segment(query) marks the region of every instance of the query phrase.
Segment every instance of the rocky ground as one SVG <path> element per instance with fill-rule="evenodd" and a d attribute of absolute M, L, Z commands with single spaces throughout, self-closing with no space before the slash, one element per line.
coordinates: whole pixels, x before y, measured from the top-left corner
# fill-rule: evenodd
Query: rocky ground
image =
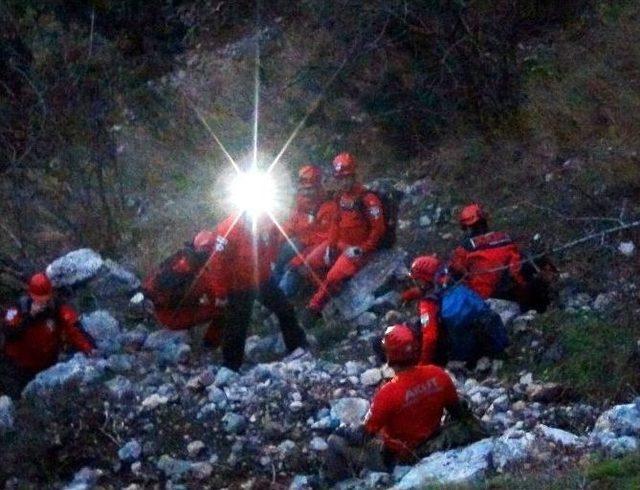
<path fill-rule="evenodd" d="M 393 372 L 377 364 L 369 346 L 371 338 L 392 322 L 411 316 L 411 310 L 400 308 L 398 295 L 406 269 L 407 254 L 403 249 L 381 252 L 328 307 L 323 324 L 312 336 L 313 352 L 297 359 L 287 359 L 274 320 L 256 307 L 256 334 L 247 340 L 247 362 L 240 375 L 221 367 L 219 354 L 201 348 L 197 332 L 172 332 L 157 328 L 141 309 L 138 277 L 90 249 L 74 251 L 51 264 L 46 270 L 56 285 L 64 289 L 83 313 L 81 322 L 97 341 L 99 356 L 89 358 L 77 353 L 38 375 L 27 387 L 18 403 L 0 397 L 0 428 L 4 440 L 6 488 L 38 487 L 45 485 L 75 489 L 102 487 L 143 488 L 165 483 L 168 488 L 313 488 L 320 487 L 327 436 L 341 423 L 354 424 L 363 418 L 374 390 Z M 568 387 L 538 380 L 528 371 L 517 372 L 515 383 L 508 381 L 502 361 L 481 360 L 473 372 L 452 362 L 448 367 L 461 395 L 491 430 L 492 436 L 467 447 L 433 454 L 413 467 L 397 467 L 393 474 L 366 473 L 341 484 L 341 488 L 421 488 L 429 484 L 477 482 L 499 473 L 572 465 L 594 451 L 616 456 L 638 449 L 640 438 L 640 398 L 633 403 L 602 408 L 577 401 Z M 514 303 L 491 301 L 509 327 L 514 358 L 546 349 L 541 334 L 533 325 L 535 312 L 520 313 Z M 565 310 L 606 308 L 608 295 L 566 294 L 560 303 Z M 429 214 L 409 216 L 426 229 L 446 211 L 432 206 Z M 423 198 L 426 186 L 421 183 L 400 187 L 409 202 Z"/>

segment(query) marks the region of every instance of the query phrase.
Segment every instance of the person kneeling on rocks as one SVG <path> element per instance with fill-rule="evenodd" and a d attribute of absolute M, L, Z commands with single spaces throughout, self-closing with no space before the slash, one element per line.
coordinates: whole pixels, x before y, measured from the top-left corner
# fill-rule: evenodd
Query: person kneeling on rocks
<path fill-rule="evenodd" d="M 326 459 L 326 470 L 328 479 L 334 482 L 350 477 L 365 468 L 376 471 L 391 471 L 395 463 L 412 464 L 433 452 L 467 444 L 486 436 L 486 431 L 458 396 L 451 378 L 443 369 L 433 365 L 418 365 L 421 350 L 419 337 L 407 324 L 397 324 L 387 329 L 382 343 L 389 365 L 397 372 L 393 379 L 381 387 L 375 395 L 362 425 L 354 428 L 341 426 L 329 438 Z M 444 425 L 440 422 L 445 410 L 452 420 Z"/>
<path fill-rule="evenodd" d="M 146 278 L 143 284 L 144 295 L 153 303 L 153 314 L 158 322 L 171 330 L 186 330 L 202 324 L 209 325 L 204 335 L 203 344 L 215 349 L 222 344 L 222 328 L 221 323 L 222 309 L 214 293 L 211 267 L 209 262 L 211 243 L 215 244 L 217 234 L 212 230 L 201 230 L 194 239 L 161 263 L 159 267 Z"/>
<path fill-rule="evenodd" d="M 45 273 L 37 273 L 30 278 L 28 285 L 28 294 L 20 298 L 16 304 L 5 311 L 0 324 L 0 395 L 6 394 L 14 398 L 19 397 L 24 386 L 40 372 L 50 367 L 56 363 L 60 352 L 66 343 L 83 353 L 90 354 L 96 348 L 90 335 L 83 330 L 78 319 L 78 314 L 72 306 L 62 303 L 55 298 L 53 287 Z"/>

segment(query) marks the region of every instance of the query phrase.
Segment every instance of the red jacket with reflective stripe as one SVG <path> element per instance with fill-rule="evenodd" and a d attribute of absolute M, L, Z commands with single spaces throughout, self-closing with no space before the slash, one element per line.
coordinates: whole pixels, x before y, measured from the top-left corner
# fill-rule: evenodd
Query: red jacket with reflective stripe
<path fill-rule="evenodd" d="M 209 262 L 214 295 L 219 298 L 225 298 L 229 293 L 254 290 L 267 281 L 271 274 L 271 265 L 275 260 L 278 250 L 278 230 L 271 221 L 258 223 L 255 238 L 252 232 L 251 225 L 244 216 L 237 220 L 235 216 L 229 216 L 216 227 L 217 235 L 216 244 Z"/>
<path fill-rule="evenodd" d="M 504 274 L 510 275 L 516 284 L 523 285 L 525 281 L 521 274 L 521 262 L 522 258 L 518 247 L 506 233 L 500 232 L 489 232 L 489 233 L 465 240 L 463 244 L 454 250 L 450 265 L 452 272 L 465 276 L 465 281 L 467 285 L 485 299 L 491 297 L 496 291 Z"/>
<path fill-rule="evenodd" d="M 420 364 L 432 364 L 436 351 L 437 343 L 439 335 L 439 323 L 438 318 L 440 306 L 438 300 L 434 298 L 427 297 L 420 300 L 418 306 L 420 318 L 420 322 L 422 327 L 422 347 L 420 360 Z"/>
<path fill-rule="evenodd" d="M 296 205 L 291 215 L 284 224 L 283 228 L 289 237 L 298 239 L 305 248 L 313 246 L 317 246 L 328 239 L 331 226 L 334 220 L 337 209 L 337 205 L 334 201 L 316 202 L 309 202 L 309 200 L 299 196 L 296 200 Z"/>
<path fill-rule="evenodd" d="M 375 251 L 384 234 L 386 227 L 383 212 L 383 207 L 379 198 L 360 184 L 355 184 L 350 191 L 339 194 L 336 200 L 337 210 L 333 225 L 330 232 L 330 244 L 335 247 L 340 243 L 361 247 L 365 253 Z"/>
<path fill-rule="evenodd" d="M 456 389 L 449 375 L 439 367 L 432 365 L 419 365 L 397 374 L 390 382 L 382 386 L 373 398 L 370 410 L 365 420 L 365 429 L 371 434 L 381 434 L 384 439 L 385 447 L 401 459 L 410 457 L 414 449 L 433 435 L 439 429 L 444 408 L 457 404 L 458 400 Z"/>
<path fill-rule="evenodd" d="M 3 329 L 6 335 L 6 340 L 3 352 L 4 356 L 20 368 L 35 373 L 44 370 L 57 362 L 57 358 L 66 342 L 79 351 L 89 353 L 94 347 L 93 342 L 89 335 L 80 328 L 77 312 L 69 305 L 64 304 L 32 317 L 27 313 L 23 313 L 18 306 L 9 308 L 5 313 L 3 319 Z"/>

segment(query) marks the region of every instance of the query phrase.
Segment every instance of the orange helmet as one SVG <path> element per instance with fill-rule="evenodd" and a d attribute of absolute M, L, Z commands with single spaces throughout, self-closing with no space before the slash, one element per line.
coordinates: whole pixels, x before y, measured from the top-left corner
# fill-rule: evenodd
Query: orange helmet
<path fill-rule="evenodd" d="M 30 278 L 28 285 L 28 293 L 34 301 L 43 302 L 49 301 L 53 296 L 53 287 L 51 282 L 45 273 L 37 273 Z"/>
<path fill-rule="evenodd" d="M 480 204 L 474 203 L 464 207 L 461 212 L 459 216 L 459 221 L 461 226 L 466 227 L 472 226 L 482 220 L 486 220 L 486 215 L 483 209 Z"/>
<path fill-rule="evenodd" d="M 299 169 L 298 176 L 298 182 L 300 188 L 313 188 L 318 187 L 321 183 L 322 177 L 321 170 L 317 166 L 311 165 L 305 165 Z"/>
<path fill-rule="evenodd" d="M 350 153 L 344 152 L 339 154 L 334 158 L 333 163 L 333 173 L 334 177 L 342 177 L 351 176 L 355 175 L 356 167 L 356 160 Z"/>
<path fill-rule="evenodd" d="M 410 273 L 412 278 L 428 282 L 432 282 L 441 266 L 440 260 L 434 255 L 416 257 L 411 266 Z"/>
<path fill-rule="evenodd" d="M 386 329 L 382 343 L 389 364 L 409 364 L 416 363 L 419 358 L 421 347 L 419 341 L 414 333 L 408 325 L 404 324 L 396 324 Z"/>
<path fill-rule="evenodd" d="M 216 242 L 216 233 L 212 231 L 208 230 L 201 230 L 195 237 L 193 241 L 193 245 L 196 251 L 204 251 L 213 250 Z"/>

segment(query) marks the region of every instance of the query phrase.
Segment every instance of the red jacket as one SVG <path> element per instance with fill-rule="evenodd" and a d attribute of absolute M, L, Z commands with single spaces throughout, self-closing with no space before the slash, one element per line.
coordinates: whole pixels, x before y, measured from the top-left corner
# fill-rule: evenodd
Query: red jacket
<path fill-rule="evenodd" d="M 437 343 L 439 335 L 439 323 L 438 318 L 440 306 L 437 298 L 425 297 L 420 300 L 418 306 L 420 318 L 420 322 L 422 327 L 422 347 L 420 360 L 419 363 L 424 365 L 433 363 L 436 352 Z"/>
<path fill-rule="evenodd" d="M 257 289 L 262 284 L 268 281 L 271 274 L 271 266 L 275 261 L 278 251 L 278 230 L 271 221 L 259 223 L 257 227 L 255 239 L 251 229 L 251 224 L 247 222 L 244 216 L 237 220 L 235 216 L 229 216 L 216 227 L 217 235 L 216 244 L 209 263 L 211 268 L 211 279 L 215 297 L 224 298 L 230 293 Z"/>
<path fill-rule="evenodd" d="M 328 239 L 331 226 L 334 220 L 337 210 L 337 206 L 334 201 L 316 202 L 310 202 L 308 199 L 298 196 L 296 200 L 296 205 L 291 215 L 284 224 L 283 228 L 289 237 L 298 239 L 305 248 L 319 245 Z"/>
<path fill-rule="evenodd" d="M 418 307 L 418 311 L 422 328 L 422 342 L 421 355 L 419 363 L 424 365 L 432 363 L 436 352 L 437 343 L 439 335 L 439 323 L 438 318 L 440 306 L 438 300 L 434 297 L 429 296 L 425 297 L 423 291 L 418 287 L 413 287 L 402 292 L 402 300 L 405 302 L 419 300 Z"/>
<path fill-rule="evenodd" d="M 435 434 L 440 427 L 444 409 L 458 403 L 457 391 L 449 375 L 439 367 L 431 365 L 419 365 L 399 373 L 389 382 L 381 387 L 372 400 L 371 408 L 365 420 L 365 430 L 371 434 L 381 434 L 385 443 L 385 447 L 401 459 L 410 458 L 414 449 Z"/>
<path fill-rule="evenodd" d="M 215 306 L 215 294 L 213 284 L 213 276 L 210 263 L 207 263 L 199 273 L 196 280 L 191 289 L 187 290 L 182 302 L 178 305 L 174 307 L 164 306 L 155 306 L 154 311 L 157 321 L 163 325 L 171 329 L 184 329 L 210 321 L 221 313 L 220 309 Z"/>
<path fill-rule="evenodd" d="M 521 285 L 525 282 L 521 273 L 521 255 L 517 246 L 507 234 L 502 232 L 490 232 L 485 234 L 465 240 L 462 245 L 454 250 L 450 265 L 452 272 L 464 276 L 467 285 L 485 299 L 495 294 L 504 276 L 509 274 L 516 284 Z"/>
<path fill-rule="evenodd" d="M 2 321 L 6 339 L 3 351 L 4 356 L 18 367 L 34 374 L 51 366 L 57 362 L 57 358 L 65 343 L 69 344 L 81 352 L 88 353 L 95 347 L 89 335 L 83 331 L 79 324 L 77 312 L 69 305 L 64 304 L 45 311 L 33 317 L 18 306 L 11 307 L 6 311 Z"/>
<path fill-rule="evenodd" d="M 355 184 L 350 191 L 341 193 L 335 201 L 338 207 L 334 221 L 330 231 L 329 242 L 334 247 L 341 243 L 351 246 L 360 246 L 365 253 L 375 251 L 385 232 L 385 223 L 382 204 L 379 198 L 360 184 Z"/>

